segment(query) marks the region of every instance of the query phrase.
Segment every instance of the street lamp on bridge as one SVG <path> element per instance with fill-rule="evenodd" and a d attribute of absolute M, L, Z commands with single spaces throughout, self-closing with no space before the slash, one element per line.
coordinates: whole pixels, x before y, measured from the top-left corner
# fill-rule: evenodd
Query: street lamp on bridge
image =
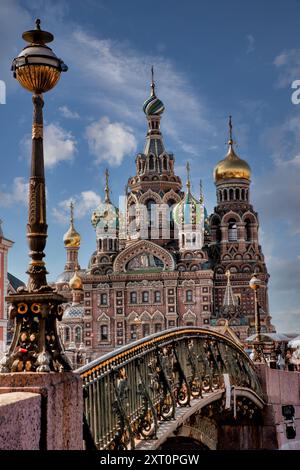
<path fill-rule="evenodd" d="M 257 273 L 254 273 L 251 278 L 249 282 L 249 286 L 254 292 L 255 324 L 255 338 L 253 342 L 254 347 L 255 351 L 254 358 L 254 362 L 265 362 L 262 349 L 261 338 L 261 329 L 260 314 L 258 300 L 257 292 L 261 285 L 261 280 L 258 278 Z"/>
<path fill-rule="evenodd" d="M 23 33 L 22 37 L 28 44 L 13 61 L 12 69 L 14 76 L 23 87 L 32 93 L 33 108 L 31 169 L 29 185 L 29 203 L 27 233 L 28 242 L 30 250 L 29 255 L 31 259 L 27 272 L 29 276 L 27 287 L 19 288 L 17 293 L 7 297 L 10 318 L 15 321 L 14 334 L 11 345 L 0 365 L 0 372 L 22 371 L 39 372 L 62 371 L 71 369 L 70 365 L 63 352 L 63 348 L 57 330 L 56 321 L 61 319 L 63 313 L 62 304 L 67 300 L 47 284 L 45 262 L 43 261 L 47 235 L 46 208 L 46 194 L 44 170 L 43 139 L 43 110 L 44 102 L 42 94 L 54 88 L 58 81 L 61 73 L 67 71 L 67 66 L 55 54 L 47 44 L 53 41 L 54 37 L 51 33 L 41 30 L 39 18 L 34 29 Z"/>

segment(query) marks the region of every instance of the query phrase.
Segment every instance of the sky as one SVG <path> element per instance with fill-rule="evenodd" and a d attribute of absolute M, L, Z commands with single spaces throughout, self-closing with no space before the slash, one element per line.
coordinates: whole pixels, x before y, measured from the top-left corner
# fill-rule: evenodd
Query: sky
<path fill-rule="evenodd" d="M 166 107 L 161 123 L 166 149 L 175 153 L 176 173 L 185 180 L 185 163 L 190 161 L 193 193 L 199 194 L 199 179 L 203 180 L 206 207 L 210 213 L 216 204 L 215 188 L 212 175 L 215 164 L 225 156 L 228 137 L 228 114 L 233 116 L 233 130 L 238 154 L 249 162 L 252 169 L 251 199 L 260 221 L 260 240 L 270 275 L 269 291 L 271 316 L 278 331 L 287 333 L 300 332 L 300 105 L 292 102 L 292 83 L 300 78 L 299 0 L 281 1 L 195 0 L 150 2 L 146 0 L 52 0 L 0 0 L 0 80 L 6 85 L 6 103 L 0 105 L 0 151 L 1 159 L 0 182 L 0 216 L 5 236 L 15 242 L 9 254 L 9 271 L 25 281 L 29 258 L 26 237 L 27 205 L 27 185 L 29 169 L 32 110 L 31 96 L 14 79 L 10 70 L 11 61 L 24 48 L 21 32 L 33 28 L 35 18 L 41 18 L 42 28 L 54 34 L 53 50 L 69 67 L 55 88 L 44 96 L 44 135 L 47 193 L 48 236 L 46 254 L 48 281 L 53 281 L 64 268 L 66 256 L 62 238 L 68 227 L 68 207 L 71 199 L 75 201 L 75 224 L 82 237 L 79 259 L 82 268 L 86 267 L 96 244 L 95 232 L 90 222 L 91 213 L 103 197 L 104 171 L 107 166 L 111 176 L 112 199 L 116 202 L 123 191 L 128 178 L 135 173 L 135 154 L 143 150 L 146 131 L 146 121 L 142 109 L 143 102 L 149 96 L 150 68 L 154 65 L 157 94 Z"/>

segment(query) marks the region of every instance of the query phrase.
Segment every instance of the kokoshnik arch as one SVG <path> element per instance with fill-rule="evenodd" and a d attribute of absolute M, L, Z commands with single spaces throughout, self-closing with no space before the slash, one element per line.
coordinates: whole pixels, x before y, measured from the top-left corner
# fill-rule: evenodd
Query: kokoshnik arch
<path fill-rule="evenodd" d="M 148 127 L 144 151 L 135 156 L 136 174 L 129 178 L 123 200 L 123 208 L 116 208 L 110 198 L 109 177 L 107 169 L 104 201 L 92 213 L 91 222 L 96 231 L 96 249 L 92 254 L 87 268 L 81 270 L 78 260 L 81 238 L 74 226 L 72 206 L 70 227 L 64 237 L 67 259 L 64 270 L 56 282 L 59 292 L 68 298 L 60 330 L 65 346 L 71 350 L 81 350 L 89 360 L 134 340 L 162 330 L 179 326 L 194 326 L 218 329 L 227 324 L 242 341 L 255 331 L 255 295 L 249 288 L 249 281 L 253 273 L 257 273 L 261 283 L 258 296 L 262 332 L 274 332 L 269 312 L 268 297 L 268 273 L 258 236 L 259 220 L 250 199 L 251 170 L 249 164 L 236 154 L 232 133 L 232 121 L 229 117 L 228 153 L 214 168 L 217 202 L 213 214 L 207 215 L 201 183 L 199 196 L 191 193 L 190 169 L 187 163 L 187 181 L 185 192 L 181 180 L 176 174 L 174 154 L 166 151 L 160 126 L 162 115 L 165 109 L 162 101 L 157 97 L 152 73 L 150 96 L 143 105 Z"/>

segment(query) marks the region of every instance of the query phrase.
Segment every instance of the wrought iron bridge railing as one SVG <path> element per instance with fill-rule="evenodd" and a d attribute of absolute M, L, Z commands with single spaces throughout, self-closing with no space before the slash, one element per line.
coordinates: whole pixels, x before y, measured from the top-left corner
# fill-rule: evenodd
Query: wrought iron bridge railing
<path fill-rule="evenodd" d="M 147 337 L 118 349 L 95 360 L 77 370 L 83 380 L 85 403 L 85 419 L 88 424 L 95 446 L 99 449 L 134 449 L 137 441 L 144 439 L 155 439 L 161 421 L 174 419 L 176 408 L 188 406 L 192 400 L 224 387 L 223 374 L 229 374 L 231 385 L 248 388 L 262 397 L 261 387 L 252 363 L 245 352 L 235 343 L 221 334 L 196 327 L 183 327 L 168 330 Z"/>

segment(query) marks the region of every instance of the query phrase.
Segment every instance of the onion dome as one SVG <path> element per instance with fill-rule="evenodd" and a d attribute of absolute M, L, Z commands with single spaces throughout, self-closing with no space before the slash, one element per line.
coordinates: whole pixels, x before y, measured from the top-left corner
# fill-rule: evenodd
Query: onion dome
<path fill-rule="evenodd" d="M 162 101 L 158 98 L 157 97 L 155 93 L 155 85 L 153 75 L 153 68 L 152 66 L 151 73 L 152 71 L 151 90 L 150 97 L 144 102 L 143 109 L 144 113 L 148 116 L 157 116 L 161 115 L 164 111 L 164 105 Z"/>
<path fill-rule="evenodd" d="M 83 318 L 85 309 L 83 305 L 79 304 L 71 304 L 66 307 L 63 314 L 63 319 L 79 318 Z"/>
<path fill-rule="evenodd" d="M 67 249 L 68 248 L 75 248 L 80 246 L 81 238 L 80 234 L 75 230 L 74 225 L 74 215 L 73 210 L 74 212 L 74 206 L 73 202 L 71 202 L 70 207 L 70 226 L 68 230 L 65 234 L 63 238 L 64 243 Z"/>
<path fill-rule="evenodd" d="M 105 195 L 104 203 L 100 203 L 98 207 L 93 211 L 91 218 L 91 223 L 96 230 L 98 228 L 102 230 L 107 231 L 114 229 L 118 229 L 119 225 L 119 213 L 118 209 L 111 202 L 109 192 L 110 194 L 109 183 L 109 174 L 107 168 L 105 174 L 106 178 Z"/>
<path fill-rule="evenodd" d="M 238 156 L 236 154 L 233 147 L 234 143 L 232 137 L 232 128 L 231 115 L 229 118 L 229 128 L 230 134 L 228 144 L 229 145 L 227 154 L 224 159 L 219 162 L 216 166 L 214 170 L 214 178 L 215 182 L 223 181 L 229 179 L 243 179 L 250 180 L 251 176 L 251 170 L 249 164 Z"/>
<path fill-rule="evenodd" d="M 81 277 L 78 274 L 77 270 L 76 270 L 73 275 L 69 282 L 69 285 L 70 289 L 75 290 L 82 290 L 83 286 Z"/>
<path fill-rule="evenodd" d="M 180 202 L 176 204 L 172 212 L 173 219 L 177 225 L 181 225 L 196 224 L 202 223 L 203 219 L 203 206 L 202 202 L 192 195 L 190 190 L 191 186 L 190 181 L 190 170 L 189 163 L 187 163 L 187 171 L 188 175 L 187 184 L 187 191 L 184 197 Z"/>

